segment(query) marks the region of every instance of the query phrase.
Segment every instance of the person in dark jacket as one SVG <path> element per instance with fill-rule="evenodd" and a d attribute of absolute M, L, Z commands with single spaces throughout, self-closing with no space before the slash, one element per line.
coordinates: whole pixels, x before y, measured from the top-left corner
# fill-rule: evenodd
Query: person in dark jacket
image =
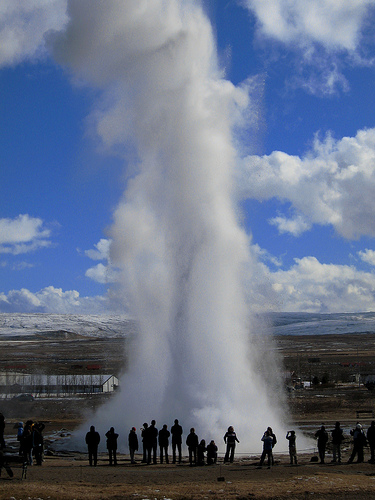
<path fill-rule="evenodd" d="M 142 463 L 147 463 L 147 455 L 149 444 L 149 438 L 148 423 L 144 423 L 143 426 L 143 428 L 141 428 L 141 432 L 143 451 L 143 456 Z"/>
<path fill-rule="evenodd" d="M 224 463 L 228 462 L 229 460 L 232 464 L 233 463 L 236 444 L 237 441 L 239 444 L 239 441 L 234 430 L 233 426 L 229 426 L 227 431 L 225 435 L 224 436 L 224 441 L 226 444 L 226 451 L 224 459 Z"/>
<path fill-rule="evenodd" d="M 264 455 L 268 457 L 268 468 L 271 468 L 271 463 L 272 465 L 274 464 L 273 453 L 272 454 L 273 446 L 273 440 L 272 429 L 268 428 L 263 435 L 261 439 L 263 442 L 263 451 Z"/>
<path fill-rule="evenodd" d="M 198 437 L 195 432 L 195 428 L 191 428 L 186 440 L 186 444 L 188 447 L 189 456 L 189 460 L 190 466 L 195 465 L 197 460 L 197 450 L 199 442 Z"/>
<path fill-rule="evenodd" d="M 315 438 L 317 438 L 317 444 L 320 461 L 321 465 L 325 463 L 325 456 L 326 446 L 328 439 L 328 434 L 326 430 L 324 425 L 322 425 L 320 429 L 315 433 Z"/>
<path fill-rule="evenodd" d="M 350 431 L 350 433 L 353 437 L 353 449 L 350 457 L 347 463 L 352 463 L 357 454 L 357 463 L 362 463 L 364 460 L 364 447 L 366 444 L 366 437 L 363 431 L 361 423 L 357 423 L 355 428 Z"/>
<path fill-rule="evenodd" d="M 290 464 L 293 465 L 293 462 L 296 466 L 297 465 L 297 461 L 296 442 L 296 435 L 294 430 L 287 432 L 286 437 L 289 443 L 288 444 L 290 460 Z"/>
<path fill-rule="evenodd" d="M 42 433 L 45 427 L 44 423 L 38 422 L 40 423 L 35 423 L 33 427 L 33 447 L 36 463 L 36 465 L 42 466 L 43 456 L 43 448 L 44 442 Z"/>
<path fill-rule="evenodd" d="M 25 425 L 23 433 L 21 439 L 21 447 L 23 455 L 24 462 L 31 466 L 33 465 L 33 448 L 34 444 L 33 437 L 34 439 L 33 426 L 33 422 L 30 420 L 28 420 Z"/>
<path fill-rule="evenodd" d="M 135 456 L 135 453 L 138 449 L 138 438 L 136 432 L 136 428 L 132 427 L 129 433 L 128 438 L 128 442 L 130 457 L 131 463 L 134 464 L 136 463 L 134 456 Z"/>
<path fill-rule="evenodd" d="M 89 432 L 87 432 L 85 439 L 86 443 L 88 447 L 89 461 L 90 466 L 94 465 L 95 467 L 97 464 L 97 456 L 98 446 L 100 442 L 100 436 L 98 432 L 96 431 L 94 426 L 92 425 Z"/>
<path fill-rule="evenodd" d="M 152 452 L 153 464 L 157 464 L 157 446 L 158 430 L 156 427 L 156 421 L 152 420 L 150 425 L 148 429 L 149 437 L 149 441 L 148 456 L 147 463 L 150 464 L 151 462 L 151 450 Z"/>
<path fill-rule="evenodd" d="M 174 424 L 171 428 L 172 440 L 172 445 L 173 463 L 176 463 L 176 449 L 177 447 L 178 455 L 178 460 L 180 464 L 181 462 L 182 453 L 181 455 L 182 438 L 183 430 L 181 425 L 179 425 L 179 423 L 178 419 L 174 419 Z"/>
<path fill-rule="evenodd" d="M 372 421 L 370 426 L 367 431 L 367 439 L 370 449 L 371 456 L 369 462 L 371 463 L 375 463 L 375 421 Z"/>
<path fill-rule="evenodd" d="M 200 466 L 204 466 L 205 464 L 205 452 L 207 451 L 205 439 L 202 439 L 199 444 L 197 450 L 197 465 Z"/>
<path fill-rule="evenodd" d="M 9 477 L 13 478 L 13 472 L 5 458 L 2 450 L 0 450 L 0 478 L 1 476 L 2 467 L 3 469 L 4 467 Z"/>
<path fill-rule="evenodd" d="M 207 446 L 207 465 L 209 465 L 216 464 L 217 460 L 217 456 L 218 448 L 216 445 L 214 440 L 211 440 L 209 444 Z"/>
<path fill-rule="evenodd" d="M 162 428 L 159 432 L 159 436 L 158 441 L 159 439 L 160 458 L 160 462 L 162 465 L 164 454 L 165 456 L 165 460 L 167 464 L 169 463 L 168 454 L 170 432 L 167 427 L 167 424 L 164 424 Z"/>
<path fill-rule="evenodd" d="M 272 436 L 272 447 L 273 449 L 277 442 L 277 440 L 276 436 L 274 433 L 271 427 L 268 427 L 266 431 L 264 432 L 264 436 L 268 435 Z M 259 465 L 262 466 L 264 462 L 266 455 L 268 455 L 268 453 L 266 451 L 264 445 Z M 271 455 L 272 465 L 274 465 L 274 458 L 272 453 Z M 267 439 L 267 443 L 269 440 L 270 439 Z"/>
<path fill-rule="evenodd" d="M 117 467 L 117 440 L 119 435 L 115 432 L 114 427 L 111 427 L 109 431 L 107 431 L 106 436 L 107 439 L 106 444 L 109 456 L 109 465 L 112 466 L 112 464 Z"/>
<path fill-rule="evenodd" d="M 343 431 L 340 426 L 340 422 L 336 422 L 335 424 L 335 428 L 331 431 L 332 441 L 333 460 L 331 461 L 334 463 L 341 463 L 341 445 L 344 439 L 343 432 Z"/>

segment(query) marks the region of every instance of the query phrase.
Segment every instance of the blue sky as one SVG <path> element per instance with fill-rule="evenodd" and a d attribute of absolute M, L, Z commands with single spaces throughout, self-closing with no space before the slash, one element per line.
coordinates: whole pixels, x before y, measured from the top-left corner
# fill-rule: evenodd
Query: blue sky
<path fill-rule="evenodd" d="M 235 196 L 240 207 L 239 218 L 251 240 L 251 251 L 257 257 L 252 282 L 256 281 L 254 308 L 264 301 L 258 297 L 266 290 L 268 305 L 276 310 L 318 312 L 371 311 L 375 309 L 375 152 L 374 93 L 375 1 L 295 0 L 209 0 L 201 2 L 171 2 L 165 4 L 197 8 L 212 32 L 221 80 L 243 90 L 245 83 L 248 105 L 241 110 L 241 127 L 233 125 L 233 138 L 237 152 Z M 80 46 L 69 32 L 70 23 L 78 23 L 85 2 L 31 0 L 17 6 L 10 0 L 0 14 L 1 178 L 0 187 L 0 312 L 44 312 L 91 313 L 119 310 L 116 295 L 118 276 L 111 253 L 114 214 L 123 198 L 135 161 L 131 134 L 120 140 L 118 130 L 132 125 L 132 116 L 122 104 L 122 115 L 111 113 L 111 102 L 115 99 L 118 82 L 103 73 L 103 60 L 98 65 L 100 46 L 85 47 L 87 64 L 80 61 Z M 108 18 L 97 11 L 94 28 L 100 30 L 102 20 L 108 30 Z M 113 43 L 107 59 L 112 60 L 120 48 Z M 107 2 L 108 13 L 117 2 Z M 51 29 L 60 34 L 51 37 Z"/>

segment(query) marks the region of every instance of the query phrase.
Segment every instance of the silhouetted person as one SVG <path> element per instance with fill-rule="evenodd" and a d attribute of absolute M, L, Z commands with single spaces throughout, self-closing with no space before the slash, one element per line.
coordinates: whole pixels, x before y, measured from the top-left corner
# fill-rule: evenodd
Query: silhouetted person
<path fill-rule="evenodd" d="M 134 427 L 133 426 L 129 433 L 128 440 L 130 459 L 132 464 L 136 463 L 134 458 L 135 454 L 135 453 L 138 449 L 138 438 L 136 432 L 136 428 Z"/>
<path fill-rule="evenodd" d="M 0 415 L 0 449 L 4 449 L 5 447 L 4 433 L 5 431 L 5 418 L 3 414 L 1 412 Z"/>
<path fill-rule="evenodd" d="M 272 436 L 272 447 L 273 449 L 277 442 L 277 440 L 276 436 L 273 432 L 272 428 L 270 427 L 268 427 L 264 434 L 264 437 L 268 432 L 268 435 Z M 263 446 L 263 451 L 261 456 L 260 463 L 259 465 L 262 466 L 264 462 L 265 458 L 267 454 Z M 274 458 L 272 453 L 271 455 L 272 465 L 274 465 Z"/>
<path fill-rule="evenodd" d="M 168 451 L 170 432 L 167 427 L 167 424 L 164 424 L 162 428 L 159 432 L 159 439 L 160 457 L 160 461 L 161 465 L 163 462 L 163 458 L 165 455 L 165 460 L 168 465 L 169 461 L 168 456 Z"/>
<path fill-rule="evenodd" d="M 353 449 L 350 457 L 347 463 L 352 463 L 357 454 L 357 463 L 362 463 L 364 460 L 364 447 L 366 444 L 366 437 L 363 431 L 361 424 L 357 423 L 355 428 L 350 431 L 350 433 L 353 437 Z"/>
<path fill-rule="evenodd" d="M 190 465 L 196 464 L 197 458 L 197 450 L 199 442 L 198 437 L 195 432 L 195 428 L 191 428 L 186 440 L 186 444 L 188 447 L 189 457 L 189 461 Z"/>
<path fill-rule="evenodd" d="M 323 464 L 325 461 L 325 456 L 326 446 L 328 439 L 328 434 L 326 430 L 324 425 L 322 425 L 320 429 L 315 433 L 315 438 L 317 438 L 317 444 L 320 461 Z"/>
<path fill-rule="evenodd" d="M 224 436 L 224 441 L 226 444 L 226 451 L 224 459 L 224 463 L 229 461 L 233 463 L 236 444 L 236 442 L 240 442 L 239 441 L 234 430 L 233 426 L 229 426 L 227 431 L 225 435 Z"/>
<path fill-rule="evenodd" d="M 199 444 L 197 450 L 197 462 L 198 466 L 204 466 L 205 464 L 205 453 L 207 449 L 206 446 L 205 440 L 203 439 L 202 439 Z"/>
<path fill-rule="evenodd" d="M 17 425 L 17 440 L 20 444 L 19 449 L 19 455 L 21 456 L 23 455 L 22 444 L 22 437 L 24 429 L 24 425 L 23 422 L 19 422 Z"/>
<path fill-rule="evenodd" d="M 344 439 L 343 432 L 343 431 L 340 426 L 340 422 L 336 422 L 335 424 L 335 428 L 331 431 L 332 441 L 333 460 L 331 461 L 334 463 L 341 463 L 341 445 Z"/>
<path fill-rule="evenodd" d="M 98 432 L 96 431 L 94 426 L 92 425 L 89 432 L 87 432 L 85 439 L 86 443 L 88 447 L 89 461 L 89 465 L 92 466 L 92 465 L 96 466 L 97 464 L 97 456 L 98 446 L 100 442 L 100 436 Z"/>
<path fill-rule="evenodd" d="M 370 426 L 367 431 L 367 440 L 370 448 L 371 456 L 369 462 L 371 463 L 375 463 L 375 421 L 372 421 Z"/>
<path fill-rule="evenodd" d="M 111 427 L 109 431 L 107 431 L 106 435 L 105 435 L 107 439 L 106 444 L 109 456 L 109 465 L 112 466 L 112 464 L 117 467 L 117 440 L 119 435 L 115 432 L 114 427 Z"/>
<path fill-rule="evenodd" d="M 268 468 L 270 468 L 272 463 L 274 463 L 272 449 L 273 451 L 273 444 L 274 438 L 273 440 L 272 429 L 271 431 L 269 427 L 263 435 L 261 439 L 263 442 L 263 450 L 262 457 L 263 455 L 268 457 Z"/>
<path fill-rule="evenodd" d="M 21 445 L 24 461 L 24 463 L 33 466 L 33 444 L 34 446 L 33 437 L 34 437 L 33 432 L 33 422 L 30 420 L 26 422 L 21 439 Z"/>
<path fill-rule="evenodd" d="M 46 426 L 42 423 L 35 423 L 33 427 L 33 447 L 36 463 L 36 465 L 42 466 L 43 454 L 43 450 L 44 442 L 43 435 L 42 433 L 45 427 Z"/>
<path fill-rule="evenodd" d="M 148 423 L 144 423 L 142 428 L 141 431 L 142 442 L 143 450 L 143 456 L 142 463 L 147 463 L 147 455 L 149 446 L 149 442 L 150 438 L 148 428 Z"/>
<path fill-rule="evenodd" d="M 148 430 L 150 438 L 148 453 L 148 458 L 147 463 L 150 464 L 151 462 L 151 451 L 152 449 L 152 453 L 153 463 L 156 464 L 157 462 L 157 450 L 158 430 L 155 425 L 156 425 L 156 421 L 152 420 Z"/>
<path fill-rule="evenodd" d="M 207 465 L 209 465 L 216 464 L 217 460 L 217 456 L 218 448 L 216 445 L 214 440 L 211 440 L 209 444 L 207 446 Z"/>
<path fill-rule="evenodd" d="M 180 424 L 179 423 L 178 419 L 175 419 L 174 424 L 171 429 L 172 439 L 172 447 L 173 459 L 173 463 L 176 463 L 176 447 L 178 451 L 178 460 L 180 464 L 182 455 L 181 452 L 182 438 L 183 430 Z"/>
<path fill-rule="evenodd" d="M 296 435 L 294 430 L 290 431 L 288 431 L 286 435 L 286 439 L 289 441 L 288 446 L 289 449 L 290 463 L 292 466 L 294 462 L 294 464 L 297 465 L 296 441 Z"/>

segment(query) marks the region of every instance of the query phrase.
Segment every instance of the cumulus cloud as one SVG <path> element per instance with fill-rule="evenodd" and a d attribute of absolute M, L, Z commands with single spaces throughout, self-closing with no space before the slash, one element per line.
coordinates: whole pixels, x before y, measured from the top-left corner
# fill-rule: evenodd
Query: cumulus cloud
<path fill-rule="evenodd" d="M 269 222 L 271 225 L 275 225 L 278 229 L 279 233 L 289 233 L 296 237 L 300 235 L 311 228 L 311 224 L 306 221 L 301 215 L 299 215 L 292 218 L 287 218 L 283 216 L 278 216 L 270 219 Z"/>
<path fill-rule="evenodd" d="M 371 8 L 375 7 L 375 0 L 339 0 L 318 0 L 313 2 L 309 0 L 245 0 L 244 3 L 251 12 L 256 16 L 259 30 L 264 36 L 275 39 L 289 45 L 297 45 L 307 48 L 313 43 L 317 43 L 332 51 L 341 50 L 356 51 L 361 38 L 361 30 Z"/>
<path fill-rule="evenodd" d="M 308 256 L 301 259 L 295 259 L 295 264 L 288 270 L 278 270 L 273 273 L 268 273 L 268 278 L 272 284 L 273 296 L 274 303 L 283 311 L 296 312 L 346 312 L 373 311 L 375 307 L 375 274 L 357 270 L 354 266 L 327 264 L 320 263 L 315 257 Z"/>
<path fill-rule="evenodd" d="M 28 216 L 28 214 L 23 214 L 13 219 L 5 218 L 0 219 L 0 253 L 6 253 L 16 255 L 30 252 L 42 248 L 50 246 L 51 243 L 48 238 L 50 237 L 50 230 L 45 228 L 45 224 L 42 219 Z"/>
<path fill-rule="evenodd" d="M 348 239 L 356 239 L 363 235 L 375 237 L 374 215 L 375 209 L 375 129 L 359 130 L 355 137 L 345 137 L 340 140 L 334 140 L 329 134 L 322 142 L 316 136 L 313 148 L 302 158 L 277 151 L 267 156 L 249 156 L 243 160 L 242 167 L 238 172 L 238 188 L 242 196 L 262 200 L 274 198 L 291 203 L 300 221 L 299 228 L 303 229 L 300 222 L 304 221 L 305 229 L 311 224 L 332 225 L 339 234 Z M 280 227 L 293 227 L 293 220 L 287 222 L 288 217 L 282 216 L 272 221 Z"/>
<path fill-rule="evenodd" d="M 110 250 L 111 240 L 102 238 L 97 244 L 94 244 L 95 249 L 90 249 L 85 251 L 85 255 L 91 259 L 94 260 L 108 260 L 110 255 Z"/>
<path fill-rule="evenodd" d="M 45 35 L 51 30 L 60 30 L 64 28 L 68 20 L 66 12 L 67 6 L 67 0 L 2 0 L 0 7 L 0 67 L 15 64 L 27 59 L 38 57 L 45 53 Z"/>
<path fill-rule="evenodd" d="M 280 47 L 288 49 L 288 63 L 293 70 L 289 78 L 289 85 L 300 86 L 312 94 L 334 94 L 339 89 L 347 91 L 350 87 L 343 73 L 344 64 L 365 65 L 373 65 L 374 61 L 372 57 L 373 50 L 368 50 L 365 34 L 372 22 L 372 17 L 375 12 L 375 0 L 339 0 L 244 0 L 244 4 L 257 20 L 257 32 L 258 40 L 266 40 L 268 50 L 270 40 L 279 43 Z M 372 53 L 370 58 L 367 53 Z"/>
<path fill-rule="evenodd" d="M 370 249 L 365 249 L 365 251 L 359 251 L 358 254 L 362 261 L 363 261 L 373 266 L 375 266 L 375 251 Z"/>
<path fill-rule="evenodd" d="M 91 249 L 84 251 L 85 255 L 91 259 L 96 261 L 101 260 L 105 261 L 105 263 L 100 263 L 90 268 L 86 271 L 85 276 L 91 279 L 96 282 L 103 284 L 112 283 L 116 282 L 118 280 L 117 271 L 112 265 L 110 257 L 110 252 L 112 241 L 111 239 L 106 239 L 102 238 L 97 244 L 94 244 L 95 249 Z"/>
<path fill-rule="evenodd" d="M 32 312 L 49 313 L 74 314 L 91 314 L 108 312 L 108 299 L 100 296 L 94 297 L 80 297 L 79 291 L 73 290 L 64 291 L 60 288 L 56 288 L 52 286 L 48 286 L 34 293 L 27 289 L 12 290 L 7 293 L 0 293 L 0 312 L 17 312 L 21 313 Z"/>

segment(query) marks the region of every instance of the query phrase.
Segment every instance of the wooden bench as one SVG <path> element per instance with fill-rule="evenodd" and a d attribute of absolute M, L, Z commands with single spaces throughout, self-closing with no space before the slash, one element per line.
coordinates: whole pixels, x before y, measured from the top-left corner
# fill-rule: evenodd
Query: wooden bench
<path fill-rule="evenodd" d="M 356 411 L 356 415 L 357 419 L 360 418 L 372 418 L 374 417 L 374 413 L 373 410 L 369 409 L 367 410 L 358 410 Z"/>

